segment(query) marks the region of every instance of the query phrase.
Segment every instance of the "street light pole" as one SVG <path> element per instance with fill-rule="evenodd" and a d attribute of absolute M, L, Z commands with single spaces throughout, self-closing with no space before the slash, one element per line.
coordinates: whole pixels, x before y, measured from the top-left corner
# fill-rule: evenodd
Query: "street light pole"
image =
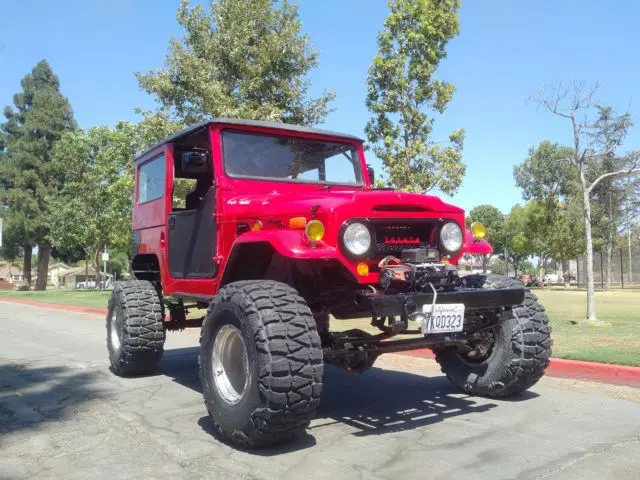
<path fill-rule="evenodd" d="M 107 262 L 109 259 L 109 253 L 108 255 L 106 244 L 105 245 L 104 250 L 102 254 L 103 266 L 103 273 L 102 288 L 104 289 L 106 286 L 106 274 L 107 274 L 106 270 L 107 266 Z"/>
<path fill-rule="evenodd" d="M 509 272 L 508 252 L 507 245 L 507 233 L 505 228 L 504 235 L 504 256 L 506 268 L 506 276 L 508 276 Z"/>

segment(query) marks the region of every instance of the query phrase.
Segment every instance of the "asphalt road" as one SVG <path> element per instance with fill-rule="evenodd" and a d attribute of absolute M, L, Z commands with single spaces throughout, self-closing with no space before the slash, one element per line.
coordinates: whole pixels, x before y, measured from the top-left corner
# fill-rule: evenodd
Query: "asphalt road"
<path fill-rule="evenodd" d="M 640 389 L 547 378 L 518 400 L 500 401 L 470 397 L 455 390 L 441 374 L 432 361 L 397 355 L 381 358 L 374 368 L 359 377 L 328 367 L 325 381 L 325 392 L 319 413 L 305 436 L 293 445 L 251 453 L 235 450 L 214 440 L 202 400 L 196 373 L 198 333 L 194 331 L 169 334 L 168 347 L 156 376 L 121 380 L 108 370 L 104 321 L 97 317 L 0 302 L 0 478 L 131 479 L 155 478 L 288 479 L 409 479 L 413 478 L 474 479 L 635 479 L 640 478 Z"/>

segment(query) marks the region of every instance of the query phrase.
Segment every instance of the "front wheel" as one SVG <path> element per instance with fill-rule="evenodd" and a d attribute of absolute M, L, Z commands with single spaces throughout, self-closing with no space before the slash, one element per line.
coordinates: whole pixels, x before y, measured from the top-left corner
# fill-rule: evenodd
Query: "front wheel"
<path fill-rule="evenodd" d="M 480 358 L 471 358 L 454 348 L 439 349 L 435 350 L 436 358 L 442 370 L 450 380 L 468 393 L 490 397 L 501 397 L 519 394 L 532 386 L 543 376 L 551 355 L 550 327 L 543 307 L 539 303 L 536 296 L 527 290 L 523 303 L 513 307 L 512 316 L 493 329 L 493 344 L 486 350 L 486 355 Z M 523 288 L 522 283 L 517 280 L 490 274 L 483 288 Z"/>
<path fill-rule="evenodd" d="M 224 286 L 213 301 L 202 327 L 200 353 L 200 375 L 205 403 L 218 435 L 230 443 L 249 448 L 272 445 L 287 441 L 303 433 L 315 413 L 322 390 L 323 361 L 320 340 L 314 319 L 304 300 L 289 286 L 275 281 L 241 281 Z"/>

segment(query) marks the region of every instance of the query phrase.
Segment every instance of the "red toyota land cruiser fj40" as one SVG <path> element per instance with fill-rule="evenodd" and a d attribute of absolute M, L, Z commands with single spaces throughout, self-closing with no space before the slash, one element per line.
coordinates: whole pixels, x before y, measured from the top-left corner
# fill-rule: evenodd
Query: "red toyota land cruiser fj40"
<path fill-rule="evenodd" d="M 464 230 L 464 211 L 433 196 L 397 192 L 373 187 L 373 170 L 364 162 L 363 141 L 350 135 L 284 124 L 221 118 L 190 127 L 173 135 L 135 159 L 132 269 L 137 280 L 117 283 L 112 293 L 107 320 L 107 344 L 113 371 L 120 376 L 152 372 L 162 355 L 166 331 L 182 329 L 193 321 L 186 316 L 188 308 L 209 308 L 201 329 L 199 371 L 206 407 L 220 436 L 233 443 L 249 447 L 279 443 L 302 433 L 313 417 L 322 392 L 324 362 L 355 372 L 365 372 L 380 354 L 429 347 L 449 379 L 468 393 L 497 397 L 516 394 L 528 389 L 542 377 L 550 356 L 550 328 L 543 308 L 518 280 L 488 275 L 458 275 L 456 265 L 463 253 L 490 253 L 482 225 L 473 225 L 473 234 Z M 374 335 L 361 330 L 331 331 L 330 322 L 367 317 L 381 333 Z M 419 334 L 411 339 L 389 340 L 397 334 Z"/>

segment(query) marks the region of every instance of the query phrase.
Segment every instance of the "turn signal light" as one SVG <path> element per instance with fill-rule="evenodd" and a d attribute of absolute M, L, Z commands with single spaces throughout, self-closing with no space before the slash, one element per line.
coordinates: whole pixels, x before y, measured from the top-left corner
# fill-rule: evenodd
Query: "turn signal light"
<path fill-rule="evenodd" d="M 315 220 L 311 220 L 306 226 L 306 234 L 309 240 L 314 242 L 322 239 L 325 233 L 325 228 L 321 221 Z"/>
<path fill-rule="evenodd" d="M 289 227 L 295 229 L 300 229 L 305 228 L 306 224 L 307 224 L 306 219 L 305 217 L 294 217 L 289 219 Z"/>
<path fill-rule="evenodd" d="M 253 223 L 251 228 L 253 232 L 259 232 L 262 228 L 262 222 L 258 220 Z"/>
<path fill-rule="evenodd" d="M 366 276 L 369 272 L 369 268 L 368 264 L 364 262 L 361 262 L 357 264 L 357 271 L 358 275 L 362 276 Z"/>

